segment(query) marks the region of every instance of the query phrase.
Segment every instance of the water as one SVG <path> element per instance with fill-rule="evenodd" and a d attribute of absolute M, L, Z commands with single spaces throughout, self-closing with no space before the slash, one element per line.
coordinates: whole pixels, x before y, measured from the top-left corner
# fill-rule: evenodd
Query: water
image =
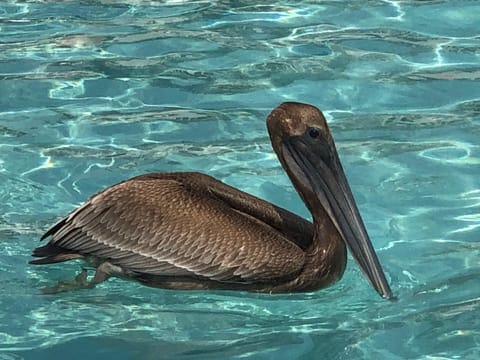
<path fill-rule="evenodd" d="M 479 1 L 280 1 L 273 5 L 255 5 L 247 1 L 102 1 L 7 1 L 0 6 L 0 359 L 173 359 L 478 359 L 480 355 L 480 199 L 479 176 L 480 154 L 480 38 L 478 25 Z M 39 237 L 49 226 L 100 189 L 138 174 L 155 171 L 202 171 L 305 216 L 309 216 L 278 164 L 267 138 L 264 120 L 271 109 L 287 99 L 311 103 L 325 110 L 344 166 L 370 234 L 399 301 L 393 304 L 376 296 L 352 260 L 340 284 L 318 293 L 274 296 L 227 292 L 191 293 L 157 290 L 115 279 L 92 290 L 49 296 L 40 295 L 40 288 L 74 276 L 81 267 L 71 262 L 46 268 L 26 265 Z"/>

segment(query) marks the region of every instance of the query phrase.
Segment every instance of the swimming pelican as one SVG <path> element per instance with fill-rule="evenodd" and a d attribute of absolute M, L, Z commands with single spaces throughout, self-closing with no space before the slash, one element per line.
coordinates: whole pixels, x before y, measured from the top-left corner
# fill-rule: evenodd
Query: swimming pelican
<path fill-rule="evenodd" d="M 34 250 L 32 264 L 50 264 L 76 259 L 83 259 L 97 270 L 93 279 L 88 281 L 86 269 L 72 282 L 65 281 L 46 292 L 57 292 L 85 288 L 92 288 L 113 276 L 135 280 L 150 286 L 168 289 L 195 290 L 239 290 L 274 293 L 309 292 L 330 286 L 341 278 L 345 270 L 347 259 L 346 245 L 372 285 L 383 298 L 392 299 L 393 295 L 369 238 L 342 168 L 329 128 L 321 111 L 311 105 L 289 102 L 274 109 L 268 117 L 267 126 L 273 147 L 282 165 L 313 217 L 313 224 L 286 210 L 227 185 L 209 176 L 198 173 L 156 173 L 139 176 L 111 187 L 97 194 L 82 206 L 58 222 L 42 236 L 42 240 L 51 236 L 49 243 Z"/>

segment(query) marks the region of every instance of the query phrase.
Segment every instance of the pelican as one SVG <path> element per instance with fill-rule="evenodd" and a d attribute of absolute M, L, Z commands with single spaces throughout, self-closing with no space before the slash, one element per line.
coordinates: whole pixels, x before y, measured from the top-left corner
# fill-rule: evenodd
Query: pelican
<path fill-rule="evenodd" d="M 40 239 L 50 238 L 49 243 L 34 250 L 32 264 L 49 264 L 81 259 L 96 270 L 90 281 L 85 268 L 73 281 L 63 281 L 46 292 L 57 292 L 94 287 L 111 277 L 134 280 L 149 286 L 167 289 L 188 290 L 234 290 L 273 293 L 312 292 L 332 285 L 342 277 L 347 263 L 347 246 L 375 290 L 385 299 L 394 299 L 392 292 L 366 230 L 340 162 L 332 136 L 322 112 L 309 104 L 286 102 L 274 109 L 267 118 L 267 126 L 273 148 L 295 188 L 312 215 L 312 223 L 284 209 L 225 184 L 207 175 L 199 173 L 155 173 L 138 176 L 108 188 L 90 198 L 87 202 L 54 225 Z"/>

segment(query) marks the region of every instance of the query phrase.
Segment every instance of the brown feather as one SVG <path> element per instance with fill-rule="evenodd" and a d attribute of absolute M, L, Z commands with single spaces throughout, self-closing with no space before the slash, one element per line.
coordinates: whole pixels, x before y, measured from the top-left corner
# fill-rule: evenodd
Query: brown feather
<path fill-rule="evenodd" d="M 290 213 L 269 204 L 270 216 L 275 218 L 278 229 L 247 213 L 255 210 L 247 200 L 252 198 L 206 175 L 187 173 L 171 174 L 154 174 L 138 177 L 110 188 L 93 197 L 83 206 L 61 221 L 46 233 L 53 236 L 49 243 L 70 253 L 107 260 L 125 270 L 153 275 L 205 277 L 218 281 L 268 281 L 269 279 L 287 277 L 300 271 L 305 261 L 304 253 L 299 245 L 305 246 L 311 226 L 308 222 Z M 295 235 L 300 244 L 289 241 L 281 232 L 285 222 L 290 229 L 293 222 L 299 230 Z M 233 196 L 235 192 L 243 197 L 243 202 L 233 203 L 224 199 L 239 199 Z M 301 233 L 306 228 L 307 235 Z M 250 208 L 245 208 L 245 204 L 249 204 Z M 243 229 L 240 233 L 234 229 Z"/>

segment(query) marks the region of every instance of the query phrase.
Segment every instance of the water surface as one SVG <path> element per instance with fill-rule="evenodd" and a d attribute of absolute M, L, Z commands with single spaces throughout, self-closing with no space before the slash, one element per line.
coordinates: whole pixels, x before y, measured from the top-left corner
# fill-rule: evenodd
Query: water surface
<path fill-rule="evenodd" d="M 269 5 L 254 5 L 248 1 L 102 1 L 11 1 L 0 4 L 0 300 L 0 359 L 91 359 L 96 358 L 139 359 L 477 359 L 480 355 L 480 187 L 480 68 L 479 1 L 282 1 Z M 138 174 L 156 171 L 201 171 L 309 218 L 271 149 L 264 122 L 270 110 L 285 100 L 311 103 L 325 111 L 349 180 L 372 239 L 399 301 L 391 304 L 376 295 L 352 260 L 340 284 L 318 293 L 275 296 L 228 292 L 181 292 L 157 290 L 115 279 L 92 290 L 45 297 L 39 289 L 79 273 L 81 264 L 71 263 L 42 268 L 26 265 L 39 237 L 50 225 L 103 188 Z"/>

